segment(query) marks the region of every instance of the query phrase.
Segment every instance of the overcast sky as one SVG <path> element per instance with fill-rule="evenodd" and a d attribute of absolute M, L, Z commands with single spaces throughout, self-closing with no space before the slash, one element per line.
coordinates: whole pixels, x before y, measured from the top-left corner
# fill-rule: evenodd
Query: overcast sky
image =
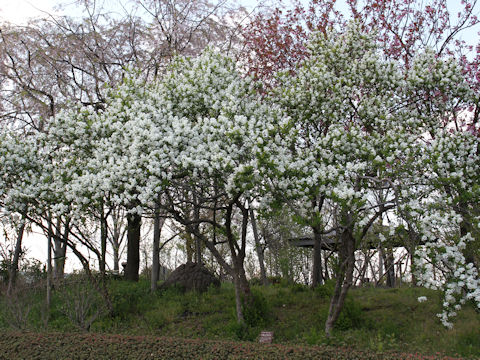
<path fill-rule="evenodd" d="M 0 20 L 6 20 L 12 23 L 18 24 L 22 24 L 26 23 L 27 19 L 33 17 L 41 17 L 47 14 L 58 14 L 61 12 L 55 10 L 55 8 L 58 3 L 67 4 L 67 12 L 69 8 L 71 13 L 73 7 L 68 5 L 74 3 L 74 0 L 0 0 Z M 121 8 L 118 5 L 121 0 L 103 0 L 105 7 L 114 9 L 117 8 Z M 242 0 L 236 2 L 250 9 L 254 8 L 258 2 L 257 0 Z M 271 3 L 276 1 L 262 1 L 262 3 Z"/>

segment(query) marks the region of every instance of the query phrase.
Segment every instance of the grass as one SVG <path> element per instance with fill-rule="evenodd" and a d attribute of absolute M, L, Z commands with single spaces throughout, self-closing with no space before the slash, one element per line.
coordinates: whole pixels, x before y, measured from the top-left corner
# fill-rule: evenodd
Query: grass
<path fill-rule="evenodd" d="M 393 353 L 419 353 L 432 356 L 461 356 L 467 358 L 480 358 L 480 316 L 470 304 L 460 311 L 452 330 L 445 329 L 435 316 L 441 309 L 441 294 L 430 290 L 406 287 L 393 289 L 367 288 L 352 289 L 332 338 L 326 339 L 323 329 L 329 303 L 329 285 L 314 290 L 298 285 L 277 285 L 264 288 L 255 285 L 253 289 L 263 310 L 255 315 L 254 325 L 248 327 L 240 326 L 235 322 L 234 303 L 234 290 L 232 284 L 224 284 L 219 288 L 213 288 L 202 294 L 182 292 L 176 289 L 150 294 L 148 281 L 143 280 L 138 283 L 130 283 L 113 279 L 109 285 L 114 307 L 113 315 L 102 314 L 91 324 L 90 333 L 162 337 L 216 341 L 252 341 L 243 345 L 252 351 L 260 331 L 269 330 L 274 332 L 274 343 L 288 347 L 299 346 L 305 349 L 320 345 L 326 348 L 346 348 L 374 356 Z M 25 316 L 23 328 L 15 323 L 11 308 L 4 297 L 0 299 L 0 330 L 6 334 L 14 334 L 11 329 L 16 327 L 23 331 L 31 331 L 45 335 L 51 332 L 82 333 L 82 328 L 66 315 L 68 306 L 73 306 L 74 298 L 68 296 L 68 289 L 56 289 L 54 296 L 48 326 L 42 305 L 43 295 L 38 291 L 32 296 L 24 296 L 20 301 L 31 309 Z M 101 306 L 101 298 L 91 297 L 85 311 L 87 315 Z M 427 296 L 429 300 L 423 303 L 417 301 L 418 296 Z M 22 342 L 19 335 L 14 342 Z"/>

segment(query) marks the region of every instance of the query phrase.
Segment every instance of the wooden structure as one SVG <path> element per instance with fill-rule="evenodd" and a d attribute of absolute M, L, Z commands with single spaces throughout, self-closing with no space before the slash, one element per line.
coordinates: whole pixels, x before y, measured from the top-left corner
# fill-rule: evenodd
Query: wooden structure
<path fill-rule="evenodd" d="M 337 251 L 338 239 L 337 232 L 334 230 L 322 235 L 321 250 L 333 251 Z M 359 250 L 362 248 L 374 249 L 378 249 L 380 244 L 378 237 L 380 231 L 376 230 L 370 230 L 367 235 L 363 243 L 364 245 L 357 250 Z M 309 236 L 304 236 L 287 239 L 292 246 L 306 248 L 314 248 L 314 239 L 313 235 Z M 396 239 L 390 239 L 381 245 L 384 247 L 389 247 L 394 248 L 401 247 L 405 247 L 405 244 L 400 241 L 397 237 Z M 388 232 L 388 227 L 382 225 L 382 233 Z M 423 245 L 425 242 L 419 242 L 418 245 Z"/>

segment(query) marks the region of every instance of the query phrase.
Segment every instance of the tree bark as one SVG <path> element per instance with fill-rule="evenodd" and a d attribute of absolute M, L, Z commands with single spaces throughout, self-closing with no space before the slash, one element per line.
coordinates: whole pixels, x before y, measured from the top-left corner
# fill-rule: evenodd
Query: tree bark
<path fill-rule="evenodd" d="M 53 242 L 54 247 L 53 251 L 54 257 L 54 267 L 53 272 L 55 281 L 62 280 L 64 277 L 64 270 L 65 266 L 66 256 L 67 243 L 70 230 L 70 219 L 67 218 L 65 223 L 63 235 L 61 233 L 61 225 L 57 226 L 57 236 L 53 239 L 54 243 Z"/>
<path fill-rule="evenodd" d="M 233 278 L 234 280 L 236 307 L 237 322 L 240 324 L 245 324 L 244 309 L 250 306 L 253 306 L 253 300 L 252 295 L 249 284 L 244 271 L 243 262 L 240 265 L 238 257 L 236 260 L 237 264 L 235 264 L 233 268 L 234 274 Z"/>
<path fill-rule="evenodd" d="M 125 279 L 129 281 L 139 281 L 140 254 L 140 247 L 141 225 L 141 216 L 137 214 L 127 214 L 127 264 L 125 268 Z"/>
<path fill-rule="evenodd" d="M 45 290 L 47 291 L 46 296 L 46 303 L 48 311 L 50 310 L 51 301 L 52 279 L 52 233 L 53 235 L 52 223 L 51 218 L 48 219 L 47 250 L 47 281 L 46 285 L 47 289 Z"/>
<path fill-rule="evenodd" d="M 104 209 L 103 204 L 101 205 L 100 214 L 100 219 L 101 251 L 99 266 L 100 275 L 104 278 L 106 274 L 106 258 L 107 236 L 107 231 L 108 227 L 107 220 Z"/>
<path fill-rule="evenodd" d="M 22 222 L 18 230 L 16 243 L 13 257 L 12 262 L 10 265 L 10 270 L 8 286 L 7 290 L 7 294 L 11 294 L 15 286 L 17 276 L 19 267 L 19 262 L 21 254 L 21 249 L 22 243 L 25 227 L 25 219 L 22 219 Z"/>
<path fill-rule="evenodd" d="M 165 219 L 160 216 L 160 212 L 158 207 L 155 212 L 154 223 L 153 246 L 152 260 L 151 283 L 151 291 L 153 292 L 157 290 L 157 284 L 159 279 L 160 265 L 159 253 L 160 251 L 160 240 L 161 230 L 165 221 Z"/>
<path fill-rule="evenodd" d="M 395 283 L 395 267 L 393 250 L 391 247 L 387 247 L 389 248 L 386 248 L 385 256 L 385 260 L 387 276 L 387 287 L 393 288 L 396 284 Z"/>
<path fill-rule="evenodd" d="M 264 260 L 264 256 L 262 246 L 261 247 L 258 231 L 256 221 L 253 209 L 250 209 L 250 217 L 254 238 L 256 251 L 259 263 L 261 280 L 263 285 L 266 286 L 268 285 L 268 281 L 265 268 Z"/>
<path fill-rule="evenodd" d="M 123 218 L 119 210 L 114 210 L 111 215 L 112 221 L 112 234 L 110 242 L 112 246 L 113 252 L 113 269 L 116 274 L 120 274 L 120 248 L 124 238 L 125 233 L 125 229 L 122 230 Z"/>
<path fill-rule="evenodd" d="M 195 242 L 195 262 L 200 265 L 202 264 L 202 252 L 201 239 L 197 236 L 195 234 L 200 232 L 200 227 L 198 222 L 200 217 L 200 208 L 197 203 L 197 198 L 195 193 L 193 197 L 195 205 L 194 210 L 194 220 L 198 223 L 194 226 L 195 230 L 195 232 L 196 233 L 192 234 Z"/>
<path fill-rule="evenodd" d="M 347 219 L 346 223 L 349 224 L 347 228 L 343 230 L 341 237 L 341 242 L 339 248 L 339 255 L 340 265 L 336 281 L 335 289 L 330 303 L 329 312 L 325 325 L 325 332 L 327 337 L 330 337 L 333 327 L 339 316 L 344 304 L 347 293 L 353 282 L 353 276 L 355 261 L 355 239 L 353 236 L 353 226 L 349 215 Z"/>
<path fill-rule="evenodd" d="M 314 250 L 312 276 L 312 287 L 316 287 L 317 285 L 321 285 L 323 282 L 322 274 L 323 276 L 322 264 L 321 249 L 322 241 L 320 229 L 316 226 L 313 226 L 314 240 Z"/>
<path fill-rule="evenodd" d="M 383 248 L 381 245 L 379 245 L 378 250 L 378 257 L 379 261 L 378 270 L 378 281 L 376 282 L 376 286 L 378 286 L 383 277 L 384 271 L 384 267 L 385 267 L 384 263 Z"/>

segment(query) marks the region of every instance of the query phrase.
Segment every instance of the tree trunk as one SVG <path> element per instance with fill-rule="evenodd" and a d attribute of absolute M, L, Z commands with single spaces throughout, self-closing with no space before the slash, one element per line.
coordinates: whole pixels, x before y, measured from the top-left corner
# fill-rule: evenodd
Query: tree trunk
<path fill-rule="evenodd" d="M 153 246 L 152 260 L 151 283 L 151 291 L 153 292 L 157 290 L 157 284 L 159 279 L 160 267 L 160 261 L 159 257 L 160 247 L 160 240 L 161 230 L 165 221 L 165 219 L 161 217 L 158 209 L 156 209 L 155 214 L 154 223 Z"/>
<path fill-rule="evenodd" d="M 51 301 L 52 279 L 52 233 L 53 235 L 52 222 L 50 217 L 48 221 L 47 250 L 47 284 L 46 282 L 47 291 L 46 295 L 47 311 L 51 310 L 50 309 Z"/>
<path fill-rule="evenodd" d="M 194 240 L 193 234 L 188 231 L 186 231 L 185 234 L 185 238 L 186 252 L 187 262 L 193 262 L 194 253 L 193 244 Z"/>
<path fill-rule="evenodd" d="M 244 309 L 250 306 L 253 306 L 253 300 L 250 288 L 244 271 L 243 266 L 237 266 L 240 264 L 236 264 L 233 269 L 235 273 L 233 275 L 235 291 L 236 308 L 237 322 L 240 324 L 245 324 Z"/>
<path fill-rule="evenodd" d="M 194 208 L 194 219 L 197 223 L 194 226 L 195 232 L 196 233 L 192 234 L 194 239 L 195 244 L 195 262 L 200 265 L 202 264 L 202 251 L 201 240 L 198 236 L 194 235 L 200 233 L 200 226 L 198 222 L 200 217 L 200 208 L 197 203 L 197 198 L 195 194 L 194 195 L 194 202 L 196 206 Z"/>
<path fill-rule="evenodd" d="M 63 235 L 63 237 L 61 233 L 61 225 L 57 226 L 57 236 L 53 239 L 54 243 L 53 242 L 54 247 L 53 251 L 54 255 L 54 267 L 53 272 L 55 281 L 62 280 L 64 277 L 64 270 L 65 266 L 66 256 L 67 243 L 70 230 L 70 219 L 66 219 Z"/>
<path fill-rule="evenodd" d="M 25 227 L 25 219 L 22 219 L 22 222 L 18 230 L 16 243 L 13 257 L 12 262 L 10 265 L 9 278 L 7 292 L 9 294 L 11 294 L 15 285 L 18 271 L 19 267 L 19 262 L 21 254 L 21 249 L 22 243 Z"/>
<path fill-rule="evenodd" d="M 106 274 L 106 258 L 107 236 L 107 230 L 108 228 L 107 219 L 105 215 L 103 204 L 102 205 L 100 210 L 101 212 L 100 220 L 101 244 L 101 254 L 100 258 L 99 267 L 100 275 L 104 278 Z"/>
<path fill-rule="evenodd" d="M 327 255 L 327 251 L 324 251 L 323 261 L 324 273 L 324 280 L 326 281 L 330 279 L 329 271 L 328 266 L 328 260 L 331 255 Z"/>
<path fill-rule="evenodd" d="M 389 248 L 386 248 L 385 259 L 387 278 L 387 287 L 391 288 L 395 287 L 395 267 L 393 250 L 390 246 Z"/>
<path fill-rule="evenodd" d="M 320 229 L 316 226 L 313 226 L 314 240 L 314 250 L 312 276 L 312 287 L 316 287 L 317 285 L 321 285 L 323 282 L 322 273 L 323 275 L 322 264 L 321 249 L 322 241 Z"/>
<path fill-rule="evenodd" d="M 125 269 L 125 279 L 129 281 L 139 281 L 140 254 L 141 216 L 137 214 L 127 214 L 127 263 Z"/>
<path fill-rule="evenodd" d="M 203 263 L 202 260 L 202 251 L 201 240 L 196 236 L 194 237 L 195 241 L 195 261 L 196 263 L 201 265 Z"/>
<path fill-rule="evenodd" d="M 378 270 L 378 282 L 377 280 L 376 285 L 377 287 L 380 283 L 382 279 L 384 272 L 384 264 L 383 247 L 380 245 L 379 244 L 378 251 L 378 257 L 379 261 Z"/>
<path fill-rule="evenodd" d="M 415 275 L 415 266 L 414 261 L 415 247 L 413 247 L 410 251 L 409 255 L 410 257 L 410 266 L 411 278 L 412 286 L 417 286 L 417 279 Z"/>
<path fill-rule="evenodd" d="M 120 271 L 119 266 L 119 248 L 115 246 L 113 248 L 113 270 L 115 274 L 119 274 Z"/>
<path fill-rule="evenodd" d="M 266 286 L 268 285 L 268 281 L 265 268 L 264 260 L 264 256 L 262 246 L 261 247 L 258 231 L 256 221 L 253 209 L 250 209 L 250 218 L 254 237 L 255 243 L 255 247 L 259 263 L 261 280 L 263 285 Z"/>
<path fill-rule="evenodd" d="M 341 243 L 339 249 L 339 255 L 340 265 L 336 281 L 335 289 L 330 304 L 329 313 L 325 325 L 325 332 L 327 337 L 330 337 L 333 327 L 339 316 L 344 304 L 347 293 L 353 282 L 353 276 L 355 261 L 355 240 L 353 236 L 353 225 L 349 225 L 347 229 L 344 230 L 341 236 Z"/>

